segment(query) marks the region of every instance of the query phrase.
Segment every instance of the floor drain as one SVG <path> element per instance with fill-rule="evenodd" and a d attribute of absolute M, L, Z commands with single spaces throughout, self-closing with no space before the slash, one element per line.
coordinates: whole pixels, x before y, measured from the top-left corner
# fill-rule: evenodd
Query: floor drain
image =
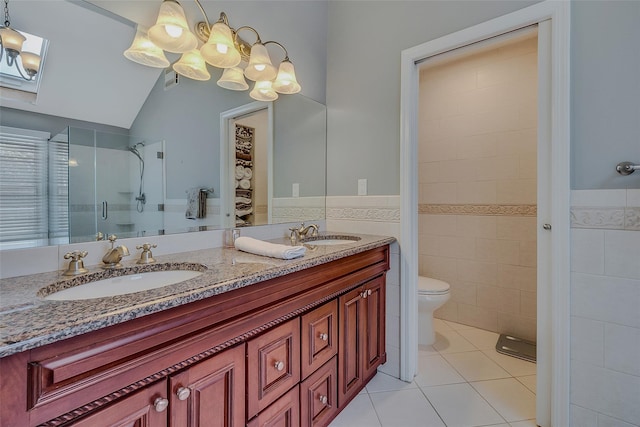
<path fill-rule="evenodd" d="M 532 362 L 536 363 L 536 343 L 531 341 L 526 340 L 505 334 L 501 334 L 496 344 L 496 351 L 500 353 Z"/>

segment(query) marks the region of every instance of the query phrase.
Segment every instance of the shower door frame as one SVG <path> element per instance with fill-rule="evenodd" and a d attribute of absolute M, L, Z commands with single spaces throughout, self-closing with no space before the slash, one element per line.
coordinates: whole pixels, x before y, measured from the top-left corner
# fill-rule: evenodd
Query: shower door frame
<path fill-rule="evenodd" d="M 402 332 L 400 370 L 401 379 L 411 381 L 417 371 L 418 338 L 417 303 L 418 248 L 417 159 L 419 63 L 427 58 L 532 25 L 539 24 L 538 129 L 538 185 L 539 189 L 538 224 L 538 347 L 542 356 L 538 363 L 537 423 L 546 427 L 569 425 L 570 391 L 570 350 L 569 346 L 570 304 L 570 227 L 569 220 L 570 198 L 570 83 L 569 75 L 570 3 L 548 0 L 405 50 L 401 57 L 401 142 L 400 146 L 401 194 L 401 328 Z M 543 232 L 541 226 L 546 223 L 553 224 L 553 233 Z"/>

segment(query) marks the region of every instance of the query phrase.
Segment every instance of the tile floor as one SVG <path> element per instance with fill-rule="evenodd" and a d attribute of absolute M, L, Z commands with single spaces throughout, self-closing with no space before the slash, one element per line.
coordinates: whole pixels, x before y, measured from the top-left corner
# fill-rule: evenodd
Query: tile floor
<path fill-rule="evenodd" d="M 498 334 L 468 326 L 435 319 L 436 341 L 433 346 L 421 346 L 419 356 L 419 373 L 412 383 L 406 383 L 379 372 L 366 387 L 329 426 L 334 427 L 474 427 L 482 426 L 503 427 L 535 427 L 535 408 L 536 364 L 500 354 L 495 351 Z"/>

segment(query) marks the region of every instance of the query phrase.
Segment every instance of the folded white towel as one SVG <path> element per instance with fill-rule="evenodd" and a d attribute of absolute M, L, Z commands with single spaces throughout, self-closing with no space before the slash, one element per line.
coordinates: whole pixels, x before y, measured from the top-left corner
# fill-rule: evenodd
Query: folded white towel
<path fill-rule="evenodd" d="M 247 179 L 243 179 L 239 181 L 240 188 L 245 189 L 249 189 L 251 185 L 249 180 Z"/>
<path fill-rule="evenodd" d="M 245 168 L 243 172 L 244 178 L 249 179 L 253 178 L 252 177 L 252 169 L 248 168 Z"/>
<path fill-rule="evenodd" d="M 243 166 L 239 165 L 235 167 L 235 178 L 239 180 L 245 177 L 245 169 Z"/>
<path fill-rule="evenodd" d="M 302 246 L 291 246 L 280 244 L 276 244 L 255 239 L 243 236 L 244 237 L 238 237 L 235 241 L 235 248 L 242 251 L 252 253 L 258 255 L 283 259 L 292 259 L 304 256 L 306 252 L 306 247 Z"/>

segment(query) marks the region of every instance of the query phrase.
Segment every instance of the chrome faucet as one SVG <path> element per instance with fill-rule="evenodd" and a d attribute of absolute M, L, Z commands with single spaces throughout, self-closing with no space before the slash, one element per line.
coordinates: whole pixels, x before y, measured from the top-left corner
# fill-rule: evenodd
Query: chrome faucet
<path fill-rule="evenodd" d="M 105 265 L 101 267 L 105 269 L 116 268 L 122 267 L 120 262 L 124 256 L 130 256 L 129 251 L 127 247 L 123 245 L 120 245 L 114 248 L 114 244 L 118 236 L 112 234 L 108 236 L 108 239 L 111 243 L 111 248 L 104 256 L 102 260 Z"/>
<path fill-rule="evenodd" d="M 300 239 L 305 237 L 309 237 L 309 234 L 311 230 L 310 236 L 318 236 L 318 226 L 315 224 L 311 224 L 307 226 L 302 222 L 300 228 L 292 228 L 288 229 L 291 231 L 290 238 L 293 245 L 297 244 Z"/>

